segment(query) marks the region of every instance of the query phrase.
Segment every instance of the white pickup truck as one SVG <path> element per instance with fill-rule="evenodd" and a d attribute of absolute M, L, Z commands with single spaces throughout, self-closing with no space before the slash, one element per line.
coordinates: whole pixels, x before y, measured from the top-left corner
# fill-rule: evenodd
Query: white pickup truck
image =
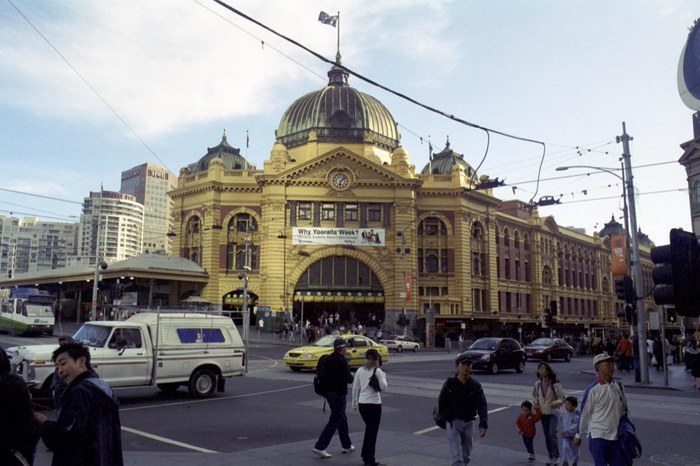
<path fill-rule="evenodd" d="M 91 355 L 91 365 L 96 372 L 113 387 L 157 386 L 163 391 L 174 391 L 183 385 L 187 386 L 191 396 L 199 398 L 211 396 L 215 390 L 223 393 L 226 378 L 244 374 L 247 361 L 246 350 L 238 330 L 230 318 L 216 315 L 187 313 L 161 314 L 141 312 L 124 321 L 105 321 L 87 322 L 74 334 L 73 339 L 82 343 L 89 348 Z M 52 353 L 58 345 L 31 345 L 9 348 L 7 352 L 12 364 L 12 371 L 21 376 L 32 390 L 39 392 L 40 396 L 51 398 L 50 386 L 55 367 L 51 360 Z"/>

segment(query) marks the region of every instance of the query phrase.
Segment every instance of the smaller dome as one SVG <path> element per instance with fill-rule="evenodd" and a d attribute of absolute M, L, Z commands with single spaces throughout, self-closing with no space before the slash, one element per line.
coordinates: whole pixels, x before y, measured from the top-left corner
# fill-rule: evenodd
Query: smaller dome
<path fill-rule="evenodd" d="M 626 234 L 624 227 L 620 223 L 615 220 L 614 214 L 613 214 L 610 221 L 604 225 L 604 228 L 600 230 L 599 235 L 602 239 L 607 236 L 622 235 Z"/>
<path fill-rule="evenodd" d="M 208 170 L 211 162 L 216 158 L 221 159 L 225 169 L 251 169 L 251 165 L 244 157 L 240 155 L 240 149 L 234 148 L 228 144 L 225 130 L 220 144 L 212 148 L 208 148 L 207 153 L 197 162 L 188 166 L 192 173 L 202 172 Z"/>
<path fill-rule="evenodd" d="M 455 165 L 461 165 L 465 174 L 469 177 L 473 177 L 475 172 L 473 168 L 464 160 L 463 154 L 457 153 L 450 148 L 449 136 L 447 139 L 445 148 L 440 152 L 432 155 L 431 162 L 425 165 L 420 174 L 433 174 L 448 175 L 452 173 L 452 170 Z"/>

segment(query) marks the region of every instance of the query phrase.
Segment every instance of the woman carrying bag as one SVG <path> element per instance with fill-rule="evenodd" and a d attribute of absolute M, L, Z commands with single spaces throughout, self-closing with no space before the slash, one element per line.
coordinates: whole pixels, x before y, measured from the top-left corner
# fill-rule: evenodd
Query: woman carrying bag
<path fill-rule="evenodd" d="M 360 414 L 366 426 L 361 453 L 365 466 L 382 466 L 375 459 L 375 447 L 381 416 L 381 399 L 380 392 L 387 389 L 386 374 L 379 367 L 381 363 L 378 351 L 370 348 L 366 353 L 366 363 L 358 369 L 355 375 L 352 391 L 352 409 L 359 409 Z"/>
<path fill-rule="evenodd" d="M 557 378 L 556 374 L 547 363 L 541 362 L 538 366 L 538 379 L 533 388 L 533 406 L 541 411 L 541 423 L 549 458 L 546 466 L 557 465 L 559 460 L 558 435 L 558 421 L 556 410 L 564 403 L 565 397 L 563 390 Z"/>

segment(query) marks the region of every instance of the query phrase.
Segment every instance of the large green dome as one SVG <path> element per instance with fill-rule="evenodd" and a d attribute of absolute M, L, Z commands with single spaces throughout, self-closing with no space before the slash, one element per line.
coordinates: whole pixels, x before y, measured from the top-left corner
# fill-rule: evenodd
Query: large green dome
<path fill-rule="evenodd" d="M 307 143 L 309 131 L 315 131 L 319 142 L 352 143 L 363 143 L 368 139 L 381 148 L 392 151 L 399 146 L 399 136 L 394 118 L 384 105 L 376 99 L 349 86 L 347 72 L 334 65 L 328 73 L 329 83 L 325 88 L 305 95 L 295 101 L 283 115 L 276 133 L 277 142 L 290 149 Z"/>

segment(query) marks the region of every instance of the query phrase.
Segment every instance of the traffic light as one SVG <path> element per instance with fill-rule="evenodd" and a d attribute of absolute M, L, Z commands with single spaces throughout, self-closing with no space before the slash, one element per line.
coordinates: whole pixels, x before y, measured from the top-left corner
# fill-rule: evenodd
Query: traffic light
<path fill-rule="evenodd" d="M 552 315 L 551 310 L 545 308 L 544 315 L 545 324 L 549 327 L 553 326 L 554 322 L 554 319 Z"/>
<path fill-rule="evenodd" d="M 675 323 L 677 320 L 677 314 L 675 309 L 667 309 L 666 312 L 666 319 L 668 323 Z"/>
<path fill-rule="evenodd" d="M 635 296 L 634 283 L 631 277 L 627 275 L 616 279 L 615 280 L 615 289 L 616 295 L 618 299 L 627 302 L 625 303 L 635 304 Z"/>
<path fill-rule="evenodd" d="M 410 322 L 408 318 L 407 318 L 405 314 L 401 314 L 398 319 L 397 322 L 398 325 L 403 326 L 407 326 Z"/>
<path fill-rule="evenodd" d="M 671 229 L 670 234 L 670 245 L 651 248 L 651 258 L 655 265 L 652 271 L 652 276 L 655 286 L 653 293 L 654 301 L 659 305 L 674 305 L 677 314 L 682 316 L 695 317 L 700 316 L 700 247 L 694 234 L 678 229 Z"/>

